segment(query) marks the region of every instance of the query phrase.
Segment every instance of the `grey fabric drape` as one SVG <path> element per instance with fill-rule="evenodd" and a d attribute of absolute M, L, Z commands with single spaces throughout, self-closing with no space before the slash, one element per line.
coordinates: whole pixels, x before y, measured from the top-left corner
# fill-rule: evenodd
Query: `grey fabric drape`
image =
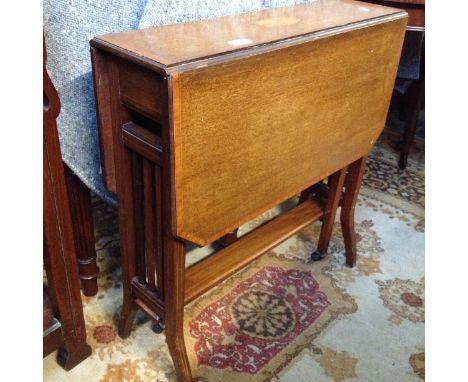
<path fill-rule="evenodd" d="M 248 12 L 266 8 L 278 7 L 314 1 L 312 0 L 124 0 L 44 0 L 44 30 L 48 53 L 47 67 L 51 78 L 59 93 L 62 107 L 58 122 L 58 126 L 63 159 L 88 187 L 109 202 L 115 203 L 114 196 L 106 191 L 103 187 L 94 96 L 89 49 L 89 40 L 98 35 L 114 32 L 190 21 Z"/>

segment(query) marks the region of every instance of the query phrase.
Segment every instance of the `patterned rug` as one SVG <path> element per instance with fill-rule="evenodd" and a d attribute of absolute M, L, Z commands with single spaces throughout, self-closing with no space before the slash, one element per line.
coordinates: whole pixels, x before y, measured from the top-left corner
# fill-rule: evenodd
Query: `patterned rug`
<path fill-rule="evenodd" d="M 339 223 L 335 225 L 328 256 L 320 262 L 310 263 L 309 254 L 315 249 L 321 223 L 308 227 L 189 305 L 185 313 L 185 337 L 193 372 L 202 382 L 241 381 L 303 382 L 318 381 L 416 381 L 424 378 L 425 369 L 424 362 L 424 153 L 419 144 L 411 153 L 407 170 L 401 172 L 397 167 L 398 154 L 395 148 L 398 137 L 386 131 L 371 153 L 356 211 L 359 256 L 356 268 L 345 267 L 343 242 Z M 131 382 L 154 381 L 176 381 L 164 334 L 153 334 L 150 322 L 142 315 L 138 316 L 131 336 L 123 341 L 116 334 L 113 319 L 114 312 L 121 303 L 121 290 L 119 248 L 115 209 L 95 198 L 94 207 L 97 252 L 100 270 L 98 295 L 83 298 L 88 340 L 93 349 L 93 355 L 70 372 L 66 372 L 57 365 L 54 353 L 44 360 L 44 381 Z M 295 201 L 289 201 L 241 227 L 241 235 L 293 205 Z M 188 249 L 187 264 L 197 261 L 212 251 L 212 247 Z"/>

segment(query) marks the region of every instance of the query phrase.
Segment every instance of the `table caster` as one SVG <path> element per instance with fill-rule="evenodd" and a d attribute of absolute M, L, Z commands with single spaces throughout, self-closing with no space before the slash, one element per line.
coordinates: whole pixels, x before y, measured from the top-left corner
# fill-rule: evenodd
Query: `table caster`
<path fill-rule="evenodd" d="M 314 251 L 311 255 L 311 260 L 315 262 L 315 261 L 319 261 L 323 259 L 326 255 L 317 250 L 318 251 Z"/>
<path fill-rule="evenodd" d="M 165 327 L 162 321 L 158 321 L 160 322 L 155 322 L 152 327 L 153 332 L 156 332 L 154 333 L 159 334 L 163 332 Z"/>

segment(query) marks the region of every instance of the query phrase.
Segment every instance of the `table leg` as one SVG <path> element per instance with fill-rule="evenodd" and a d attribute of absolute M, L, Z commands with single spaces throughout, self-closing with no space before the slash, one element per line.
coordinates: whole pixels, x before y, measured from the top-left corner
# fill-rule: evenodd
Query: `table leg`
<path fill-rule="evenodd" d="M 222 247 L 226 247 L 231 244 L 238 240 L 237 234 L 238 232 L 238 228 L 236 228 L 236 229 L 223 236 L 223 237 L 219 239 L 219 243 Z"/>
<path fill-rule="evenodd" d="M 83 340 L 76 340 L 74 337 L 64 338 L 64 343 L 59 349 L 57 355 L 57 360 L 58 364 L 68 371 L 72 369 L 81 362 L 85 359 L 91 355 L 91 347 Z"/>
<path fill-rule="evenodd" d="M 357 253 L 356 246 L 356 237 L 354 225 L 354 219 L 355 203 L 356 203 L 362 179 L 364 173 L 367 156 L 364 156 L 348 166 L 348 172 L 345 183 L 345 189 L 340 217 L 346 253 L 346 264 L 351 267 L 355 266 Z"/>
<path fill-rule="evenodd" d="M 122 268 L 123 302 L 121 310 L 117 315 L 118 321 L 118 333 L 121 338 L 126 338 L 130 335 L 135 315 L 137 311 L 137 307 L 134 301 L 131 291 L 131 286 L 132 280 L 136 275 L 136 257 L 135 222 L 132 179 L 133 173 L 131 154 L 127 149 L 123 148 L 121 152 L 121 168 L 119 185 L 119 193 L 118 212 Z"/>
<path fill-rule="evenodd" d="M 312 191 L 312 187 L 310 187 L 302 191 L 299 197 L 299 199 L 298 204 L 299 204 L 305 201 L 309 198 L 309 196 Z"/>
<path fill-rule="evenodd" d="M 346 167 L 336 172 L 329 177 L 328 188 L 329 186 L 329 192 L 322 221 L 322 223 L 317 250 L 310 255 L 313 261 L 321 260 L 327 252 L 332 233 L 336 212 L 341 198 L 341 194 L 346 176 Z"/>
<path fill-rule="evenodd" d="M 165 302 L 165 330 L 166 340 L 173 360 L 178 382 L 189 382 L 192 380 L 190 366 L 188 359 L 186 347 L 184 339 L 183 328 L 185 285 L 185 252 L 183 243 L 173 238 L 169 234 L 165 236 L 164 276 Z"/>

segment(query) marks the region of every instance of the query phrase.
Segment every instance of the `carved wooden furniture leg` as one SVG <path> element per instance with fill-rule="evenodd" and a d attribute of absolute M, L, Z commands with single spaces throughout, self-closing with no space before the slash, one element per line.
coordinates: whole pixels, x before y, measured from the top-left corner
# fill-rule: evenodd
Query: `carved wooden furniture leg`
<path fill-rule="evenodd" d="M 90 191 L 74 173 L 64 164 L 65 175 L 70 206 L 77 257 L 79 277 L 81 281 L 81 287 L 84 295 L 89 296 L 94 296 L 97 292 L 98 288 L 97 283 L 97 278 L 99 274 L 99 270 L 96 264 L 96 257 L 93 216 Z"/>
<path fill-rule="evenodd" d="M 418 116 L 421 109 L 424 97 L 425 87 L 425 61 L 424 57 L 425 55 L 424 50 L 425 44 L 424 39 L 422 48 L 419 79 L 417 81 L 415 95 L 412 99 L 409 110 L 410 114 L 405 124 L 402 145 L 399 162 L 399 168 L 403 170 L 406 168 L 410 149 L 415 135 L 417 124 Z"/>
<path fill-rule="evenodd" d="M 60 110 L 60 101 L 57 93 L 46 71 L 46 53 L 44 40 L 43 80 L 44 84 L 43 127 L 43 166 L 44 252 L 44 260 L 47 278 L 47 288 L 53 301 L 54 313 L 58 319 L 55 325 L 44 331 L 43 350 L 44 356 L 52 352 L 59 346 L 58 363 L 68 371 L 91 354 L 91 349 L 86 342 L 86 333 L 79 284 L 72 224 L 57 129 L 56 120 Z"/>
<path fill-rule="evenodd" d="M 356 241 L 356 237 L 354 225 L 354 216 L 355 206 L 364 172 L 367 155 L 348 165 L 348 172 L 345 183 L 345 190 L 342 202 L 342 207 L 340 217 L 341 225 L 344 241 L 346 253 L 346 264 L 351 267 L 355 266 L 357 256 Z"/>
<path fill-rule="evenodd" d="M 184 305 L 185 293 L 185 255 L 184 246 L 182 242 L 171 238 L 172 233 L 166 231 L 164 237 L 165 242 L 164 271 L 164 289 L 171 292 L 165 294 L 165 330 L 166 340 L 173 360 L 178 382 L 190 382 L 192 377 L 185 344 L 183 330 Z"/>
<path fill-rule="evenodd" d="M 322 220 L 322 228 L 321 228 L 317 250 L 311 254 L 311 260 L 316 261 L 321 260 L 325 255 L 327 251 L 332 233 L 336 212 L 341 198 L 341 194 L 346 176 L 346 168 L 345 168 L 336 172 L 330 176 L 328 184 L 329 192 Z"/>

